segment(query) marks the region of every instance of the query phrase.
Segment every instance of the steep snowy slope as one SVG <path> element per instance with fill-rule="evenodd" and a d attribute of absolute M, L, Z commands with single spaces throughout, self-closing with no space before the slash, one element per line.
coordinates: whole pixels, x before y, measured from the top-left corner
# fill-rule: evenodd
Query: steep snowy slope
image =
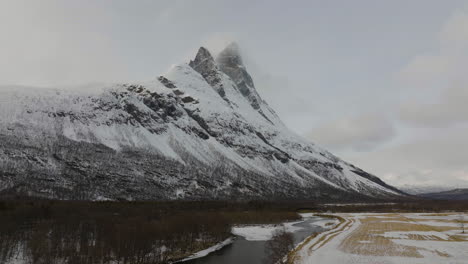
<path fill-rule="evenodd" d="M 194 60 L 189 63 L 175 66 L 166 74 L 148 83 L 113 85 L 90 93 L 13 87 L 0 88 L 0 191 L 6 194 L 26 194 L 67 199 L 224 199 L 228 198 L 247 199 L 253 198 L 274 199 L 340 199 L 390 198 L 402 195 L 400 191 L 387 185 L 378 178 L 341 160 L 290 131 L 257 92 L 252 79 L 244 65 L 236 44 L 231 44 L 215 58 L 204 48 L 200 48 Z"/>

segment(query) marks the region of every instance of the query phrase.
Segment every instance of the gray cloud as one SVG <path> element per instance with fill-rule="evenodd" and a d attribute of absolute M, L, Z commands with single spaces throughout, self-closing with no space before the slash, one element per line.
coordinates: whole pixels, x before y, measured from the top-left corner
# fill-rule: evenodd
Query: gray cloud
<path fill-rule="evenodd" d="M 456 10 L 449 18 L 437 35 L 437 47 L 434 51 L 413 57 L 410 61 L 399 74 L 400 84 L 412 88 L 416 88 L 410 100 L 402 104 L 400 111 L 400 115 L 402 120 L 412 125 L 434 127 L 442 127 L 459 123 L 468 122 L 468 77 L 465 72 L 468 67 L 468 44 L 468 13 L 461 10 Z M 416 99 L 417 97 L 424 98 L 424 101 Z M 425 101 L 433 101 L 431 104 Z"/>
<path fill-rule="evenodd" d="M 459 123 L 468 122 L 468 83 L 455 88 L 451 88 L 444 90 L 439 101 L 440 102 L 429 104 L 407 103 L 401 106 L 400 112 L 400 116 L 402 120 L 411 124 L 411 125 L 433 127 L 443 127 Z"/>
<path fill-rule="evenodd" d="M 343 118 L 322 124 L 315 128 L 310 134 L 310 138 L 314 139 L 316 142 L 326 147 L 337 150 L 349 149 L 350 148 L 356 151 L 369 151 L 373 149 L 377 146 L 394 138 L 396 134 L 393 126 L 390 120 L 385 115 L 373 114 L 367 114 L 349 118 Z"/>
<path fill-rule="evenodd" d="M 439 30 L 434 33 L 435 39 L 421 45 L 421 51 L 412 56 L 403 68 L 397 72 L 397 80 L 395 84 L 395 91 L 401 88 L 400 97 L 402 103 L 396 104 L 387 111 L 394 111 L 399 120 L 395 120 L 400 132 L 398 138 L 392 144 L 374 151 L 361 153 L 353 152 L 342 154 L 359 165 L 368 169 L 390 183 L 400 186 L 405 184 L 416 185 L 451 186 L 468 187 L 468 166 L 466 162 L 468 154 L 468 78 L 466 71 L 468 64 L 468 12 L 458 8 L 448 17 Z"/>
<path fill-rule="evenodd" d="M 380 149 L 374 152 L 349 154 L 348 158 L 353 161 L 358 165 L 366 168 L 380 176 L 392 184 L 399 185 L 407 184 L 418 185 L 435 185 L 468 186 L 468 166 L 467 162 L 468 152 L 468 140 L 465 139 L 468 132 L 468 126 L 464 126 L 456 130 L 446 129 L 427 135 L 415 135 L 409 140 L 405 142 Z"/>
<path fill-rule="evenodd" d="M 121 56 L 115 49 L 112 38 L 106 32 L 110 15 L 103 6 L 97 6 L 85 1 L 80 4 L 71 2 L 49 1 L 40 2 L 27 1 L 6 1 L 0 3 L 0 42 L 2 46 L 0 50 L 0 84 L 22 84 L 40 86 L 51 86 L 67 84 L 78 84 L 105 80 L 110 81 L 120 80 L 128 70 L 125 64 L 121 63 Z"/>

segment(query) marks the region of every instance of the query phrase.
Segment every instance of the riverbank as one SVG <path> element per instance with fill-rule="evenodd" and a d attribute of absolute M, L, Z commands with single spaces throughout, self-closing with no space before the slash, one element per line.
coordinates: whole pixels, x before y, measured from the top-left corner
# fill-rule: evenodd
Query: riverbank
<path fill-rule="evenodd" d="M 208 248 L 197 252 L 191 255 L 190 256 L 179 261 L 171 262 L 174 263 L 179 263 L 189 261 L 195 259 L 204 257 L 214 252 L 219 250 L 228 245 L 233 243 L 234 239 L 234 237 L 229 237 L 229 238 Z"/>
<path fill-rule="evenodd" d="M 323 240 L 322 238 L 326 236 L 327 234 L 336 232 L 337 229 L 338 231 L 345 222 L 344 218 L 334 215 L 329 215 L 309 213 L 301 213 L 302 216 L 314 215 L 329 220 L 325 220 L 321 223 L 325 231 L 319 233 L 319 232 L 315 233 L 308 237 L 296 246 L 286 257 L 286 263 L 291 264 L 295 263 L 300 260 L 300 255 L 304 248 L 305 247 Z"/>
<path fill-rule="evenodd" d="M 227 264 L 235 264 L 239 263 L 254 264 L 258 264 L 263 263 L 269 256 L 268 246 L 275 235 L 284 231 L 290 233 L 292 237 L 294 245 L 297 245 L 312 234 L 322 232 L 333 227 L 339 221 L 331 218 L 318 217 L 311 214 L 301 214 L 302 219 L 298 221 L 291 221 L 280 224 L 244 225 L 237 225 L 232 228 L 232 233 L 236 235 L 235 241 L 231 244 L 205 257 L 200 258 L 187 262 L 190 264 L 216 264 L 220 263 Z"/>

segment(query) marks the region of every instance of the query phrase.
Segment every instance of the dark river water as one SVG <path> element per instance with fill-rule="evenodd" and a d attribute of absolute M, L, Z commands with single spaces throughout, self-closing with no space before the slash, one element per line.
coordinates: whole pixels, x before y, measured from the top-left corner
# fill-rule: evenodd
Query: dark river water
<path fill-rule="evenodd" d="M 265 257 L 265 246 L 267 241 L 249 241 L 239 236 L 237 236 L 233 243 L 204 257 L 188 261 L 181 263 L 190 264 L 262 264 Z M 302 228 L 293 232 L 295 245 L 299 243 L 309 236 L 314 233 L 323 231 L 323 228 L 313 225 L 313 223 L 324 219 L 322 218 L 316 217 L 306 218 L 306 221 L 292 225 L 294 226 Z"/>

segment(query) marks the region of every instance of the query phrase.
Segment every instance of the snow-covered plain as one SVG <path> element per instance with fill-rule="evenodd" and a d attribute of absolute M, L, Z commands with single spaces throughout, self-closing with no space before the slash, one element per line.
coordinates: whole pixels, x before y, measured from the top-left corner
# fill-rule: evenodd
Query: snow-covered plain
<path fill-rule="evenodd" d="M 446 263 L 457 264 L 468 263 L 468 234 L 462 234 L 459 214 L 455 213 L 441 214 L 401 214 L 397 213 L 387 214 L 339 214 L 345 220 L 333 229 L 323 233 L 311 240 L 297 252 L 297 263 L 311 263 L 331 264 L 335 263 L 346 264 L 365 263 L 374 264 L 378 263 L 387 264 L 398 264 L 402 263 L 419 264 L 435 264 Z M 465 217 L 466 225 L 468 224 Z"/>
<path fill-rule="evenodd" d="M 272 224 L 266 225 L 256 225 L 236 226 L 231 229 L 231 233 L 235 235 L 241 236 L 250 241 L 263 241 L 270 240 L 276 232 L 283 230 L 286 232 L 295 232 L 304 228 L 296 225 L 303 222 L 309 219 L 315 214 L 311 213 L 304 213 L 300 214 L 303 220 L 273 225 Z M 316 221 L 310 222 L 310 225 L 320 227 L 325 229 L 330 228 L 337 224 L 339 222 L 334 219 L 321 219 Z"/>
<path fill-rule="evenodd" d="M 240 226 L 236 226 L 232 228 L 231 233 L 235 235 L 241 236 L 250 241 L 263 241 L 270 240 L 277 231 L 283 230 L 287 232 L 293 232 L 302 229 L 301 227 L 295 226 L 295 224 L 303 222 L 304 221 L 298 221 L 294 222 L 290 222 L 282 224 L 274 225 L 262 225 Z"/>

